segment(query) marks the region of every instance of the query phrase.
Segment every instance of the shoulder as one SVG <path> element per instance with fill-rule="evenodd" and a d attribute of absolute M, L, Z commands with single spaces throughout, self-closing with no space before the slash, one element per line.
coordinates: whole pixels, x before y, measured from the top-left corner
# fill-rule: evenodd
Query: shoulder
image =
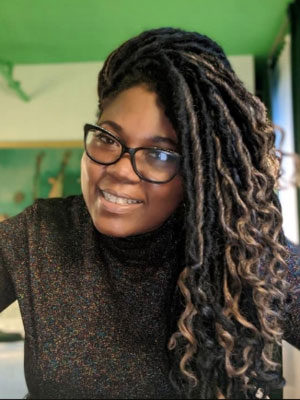
<path fill-rule="evenodd" d="M 82 195 L 75 195 L 64 198 L 38 199 L 34 201 L 34 203 L 26 208 L 19 214 L 1 223 L 0 228 L 8 230 L 9 229 L 13 230 L 17 229 L 21 231 L 22 227 L 28 231 L 35 230 L 39 230 L 44 228 L 51 229 L 51 227 L 66 228 L 71 226 L 69 225 L 80 224 L 89 215 Z"/>
<path fill-rule="evenodd" d="M 288 279 L 299 285 L 300 285 L 300 246 L 292 242 L 288 239 L 286 239 L 286 243 L 289 254 L 287 261 L 288 269 Z"/>
<path fill-rule="evenodd" d="M 299 258 L 300 256 L 300 245 L 297 244 L 291 241 L 287 238 L 286 239 L 286 244 L 290 252 L 298 256 Z"/>
<path fill-rule="evenodd" d="M 289 251 L 289 255 L 287 259 L 287 263 L 288 271 L 286 278 L 290 285 L 289 292 L 287 298 L 287 303 L 292 309 L 297 310 L 297 314 L 299 314 L 300 302 L 300 248 L 297 244 L 290 242 L 292 241 L 287 240 L 287 247 Z"/>
<path fill-rule="evenodd" d="M 38 199 L 26 210 L 29 215 L 43 216 L 47 216 L 48 220 L 51 216 L 52 217 L 56 218 L 65 216 L 69 214 L 73 214 L 87 211 L 82 195 L 74 195 L 63 198 Z"/>
<path fill-rule="evenodd" d="M 285 314 L 284 339 L 294 346 L 300 349 L 300 321 L 299 317 L 300 307 L 300 294 L 299 296 L 300 288 L 300 246 L 286 239 L 286 243 L 289 253 L 287 261 L 288 271 L 287 277 L 287 281 L 291 284 L 286 300 L 285 310 Z"/>
<path fill-rule="evenodd" d="M 89 215 L 82 195 L 75 195 L 64 198 L 37 199 L 28 211 L 30 224 L 34 223 L 36 227 L 46 225 L 49 230 L 53 225 L 61 229 L 65 228 L 69 228 L 75 225 L 82 224 L 82 222 L 86 220 Z"/>

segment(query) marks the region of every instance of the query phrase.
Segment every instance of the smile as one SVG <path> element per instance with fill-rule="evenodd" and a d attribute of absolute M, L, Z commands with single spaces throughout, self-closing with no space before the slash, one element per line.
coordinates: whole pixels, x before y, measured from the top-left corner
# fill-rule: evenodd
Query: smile
<path fill-rule="evenodd" d="M 125 205 L 132 204 L 136 204 L 141 203 L 141 201 L 119 197 L 113 195 L 104 191 L 102 191 L 103 197 L 109 202 L 117 204 Z"/>
<path fill-rule="evenodd" d="M 100 208 L 99 211 L 111 214 L 125 214 L 133 212 L 144 205 L 143 201 L 138 201 L 134 199 L 122 198 L 111 194 L 99 189 L 99 204 Z"/>

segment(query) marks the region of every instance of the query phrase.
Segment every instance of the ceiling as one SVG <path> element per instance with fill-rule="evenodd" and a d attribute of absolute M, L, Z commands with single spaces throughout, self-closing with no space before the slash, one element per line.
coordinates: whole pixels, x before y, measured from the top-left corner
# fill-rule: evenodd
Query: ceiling
<path fill-rule="evenodd" d="M 17 63 L 46 63 L 92 61 L 104 60 L 111 51 L 125 40 L 147 29 L 165 26 L 179 27 L 188 30 L 193 30 L 206 34 L 221 44 L 228 55 L 245 54 L 253 54 L 260 66 L 266 59 L 286 14 L 288 5 L 293 0 L 131 0 L 0 0 L 0 59 Z"/>

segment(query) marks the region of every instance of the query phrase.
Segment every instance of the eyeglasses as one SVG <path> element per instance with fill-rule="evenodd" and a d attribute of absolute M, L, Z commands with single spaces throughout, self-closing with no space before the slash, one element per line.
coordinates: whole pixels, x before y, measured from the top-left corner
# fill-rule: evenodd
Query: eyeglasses
<path fill-rule="evenodd" d="M 96 125 L 86 124 L 84 127 L 84 140 L 85 150 L 88 157 L 95 162 L 102 165 L 110 165 L 116 163 L 120 160 L 124 153 L 129 153 L 133 169 L 140 178 L 146 181 L 154 183 L 166 183 L 172 180 L 177 174 L 180 167 L 181 155 L 174 151 L 166 150 L 156 147 L 149 147 L 129 148 L 110 132 L 103 128 Z"/>

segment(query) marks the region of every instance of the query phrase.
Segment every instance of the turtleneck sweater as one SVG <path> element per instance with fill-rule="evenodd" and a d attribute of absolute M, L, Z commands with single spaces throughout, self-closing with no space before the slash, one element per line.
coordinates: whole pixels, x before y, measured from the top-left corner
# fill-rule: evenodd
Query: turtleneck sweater
<path fill-rule="evenodd" d="M 170 359 L 167 342 L 175 328 L 178 301 L 172 300 L 178 277 L 184 261 L 184 245 L 183 210 L 179 207 L 162 226 L 151 232 L 122 238 L 104 235 L 97 231 L 88 212 L 82 196 L 71 196 L 67 198 L 38 200 L 20 214 L 0 224 L 0 311 L 17 299 L 19 304 L 25 330 L 24 353 L 25 376 L 30 398 L 36 399 L 97 398 L 178 398 L 169 380 Z M 291 318 L 285 332 L 285 339 L 295 346 L 300 347 L 299 301 L 291 304 Z M 299 285 L 299 258 L 292 254 L 289 260 L 290 280 Z M 172 324 L 170 316 L 174 316 Z"/>
<path fill-rule="evenodd" d="M 171 301 L 181 265 L 183 230 L 183 224 L 180 207 L 161 227 L 151 232 L 122 238 L 103 235 L 95 229 L 82 196 L 72 196 L 65 199 L 40 199 L 20 214 L 0 224 L 0 311 L 18 298 L 25 331 L 24 358 L 25 376 L 30 398 L 175 398 L 176 394 L 168 379 L 169 363 L 167 344 L 170 334 Z"/>

